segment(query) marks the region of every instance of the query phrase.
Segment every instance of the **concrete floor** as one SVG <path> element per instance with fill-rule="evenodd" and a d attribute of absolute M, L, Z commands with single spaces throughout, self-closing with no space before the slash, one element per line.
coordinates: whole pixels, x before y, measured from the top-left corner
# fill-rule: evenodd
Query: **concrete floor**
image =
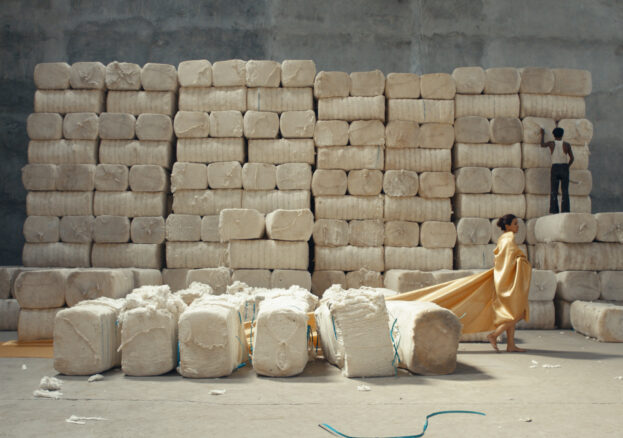
<path fill-rule="evenodd" d="M 385 436 L 420 434 L 426 414 L 441 410 L 474 410 L 484 412 L 486 416 L 454 414 L 431 418 L 425 437 L 553 437 L 576 436 L 623 437 L 623 359 L 623 344 L 600 343 L 571 331 L 547 331 L 523 331 L 518 334 L 519 344 L 530 351 L 522 354 L 496 354 L 486 344 L 460 344 L 457 371 L 449 376 L 415 376 L 401 370 L 396 378 L 344 379 L 338 369 L 322 361 L 311 362 L 301 376 L 281 379 L 259 377 L 247 366 L 227 378 L 191 380 L 172 373 L 163 376 L 146 378 L 125 377 L 119 369 L 107 372 L 103 381 L 88 384 L 87 377 L 58 376 L 64 381 L 61 400 L 35 399 L 32 395 L 42 376 L 56 376 L 51 359 L 0 359 L 0 437 L 60 436 L 67 437 L 150 436 L 253 437 L 331 437 L 317 425 L 325 422 L 350 436 Z M 64 422 L 71 415 L 106 418 L 81 425 Z M 224 395 L 208 395 L 211 389 L 226 389 Z M 0 340 L 15 338 L 15 333 L 3 332 Z M 371 391 L 358 391 L 357 386 L 368 385 Z"/>

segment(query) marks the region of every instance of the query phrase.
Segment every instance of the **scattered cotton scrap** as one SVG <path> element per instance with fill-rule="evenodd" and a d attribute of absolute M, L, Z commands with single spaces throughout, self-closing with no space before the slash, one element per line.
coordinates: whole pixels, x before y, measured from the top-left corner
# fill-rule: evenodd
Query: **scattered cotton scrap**
<path fill-rule="evenodd" d="M 532 365 L 531 364 L 530 368 L 537 368 L 538 362 L 534 360 L 531 361 Z"/>
<path fill-rule="evenodd" d="M 520 418 L 519 421 L 526 422 L 532 422 L 532 419 L 530 418 Z"/>
<path fill-rule="evenodd" d="M 41 379 L 40 384 L 40 389 L 50 391 L 57 391 L 61 389 L 63 382 L 63 381 L 54 377 L 45 376 Z"/>
<path fill-rule="evenodd" d="M 619 380 L 623 380 L 623 376 L 619 376 L 615 377 L 615 379 Z"/>
<path fill-rule="evenodd" d="M 358 391 L 371 391 L 371 388 L 369 386 L 365 385 L 361 384 L 363 385 L 358 385 L 357 388 Z"/>
<path fill-rule="evenodd" d="M 543 364 L 542 367 L 545 368 L 560 368 L 561 366 L 557 364 Z"/>
<path fill-rule="evenodd" d="M 48 398 L 57 400 L 61 398 L 63 394 L 61 392 L 57 391 L 51 391 L 39 389 L 38 389 L 33 392 L 33 396 L 37 398 Z"/>
<path fill-rule="evenodd" d="M 72 415 L 64 421 L 68 423 L 78 424 L 82 425 L 86 424 L 86 422 L 91 420 L 96 421 L 104 421 L 107 419 L 100 417 L 84 417 Z"/>
<path fill-rule="evenodd" d="M 100 374 L 96 374 L 94 375 L 93 375 L 88 378 L 88 382 L 93 382 L 100 381 L 104 379 L 104 376 Z"/>
<path fill-rule="evenodd" d="M 214 389 L 209 391 L 209 395 L 221 395 L 225 394 L 226 390 L 222 389 Z"/>
<path fill-rule="evenodd" d="M 23 370 L 27 370 L 27 368 L 26 364 L 22 364 L 21 369 Z"/>

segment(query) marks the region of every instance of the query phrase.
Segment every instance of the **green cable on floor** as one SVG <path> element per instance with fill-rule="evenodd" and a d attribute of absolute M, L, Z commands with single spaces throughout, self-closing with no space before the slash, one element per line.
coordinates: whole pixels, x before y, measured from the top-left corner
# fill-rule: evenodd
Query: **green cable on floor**
<path fill-rule="evenodd" d="M 475 411 L 453 410 L 449 410 L 445 411 L 438 411 L 430 414 L 426 416 L 425 423 L 423 429 L 421 433 L 416 435 L 405 435 L 401 436 L 383 437 L 386 438 L 418 438 L 424 436 L 428 426 L 428 419 L 434 416 L 445 414 L 457 413 L 472 414 L 482 415 L 485 416 L 486 414 L 481 412 Z M 365 438 L 363 437 L 356 437 L 347 435 L 340 432 L 334 428 L 327 424 L 319 424 L 319 427 L 336 436 L 347 438 Z"/>

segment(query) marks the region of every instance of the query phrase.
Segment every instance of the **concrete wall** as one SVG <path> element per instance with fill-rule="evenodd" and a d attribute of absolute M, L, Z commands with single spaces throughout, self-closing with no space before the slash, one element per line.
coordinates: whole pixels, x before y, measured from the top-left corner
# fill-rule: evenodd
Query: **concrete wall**
<path fill-rule="evenodd" d="M 378 68 L 385 72 L 450 72 L 457 66 L 480 65 L 484 67 L 529 66 L 580 68 L 591 70 L 593 78 L 593 93 L 587 100 L 587 117 L 596 125 L 589 168 L 593 173 L 593 211 L 623 211 L 623 183 L 618 175 L 623 161 L 623 148 L 619 139 L 623 109 L 623 2 L 616 0 L 418 0 L 411 1 L 391 0 L 226 0 L 206 1 L 184 0 L 171 1 L 143 0 L 2 0 L 0 12 L 0 192 L 0 265 L 21 264 L 22 226 L 25 216 L 25 192 L 21 183 L 20 169 L 27 161 L 26 117 L 33 109 L 33 69 L 37 63 L 55 61 L 110 61 L 178 63 L 183 60 L 203 58 L 213 61 L 235 58 L 248 59 L 314 59 L 318 70 L 360 71 Z"/>

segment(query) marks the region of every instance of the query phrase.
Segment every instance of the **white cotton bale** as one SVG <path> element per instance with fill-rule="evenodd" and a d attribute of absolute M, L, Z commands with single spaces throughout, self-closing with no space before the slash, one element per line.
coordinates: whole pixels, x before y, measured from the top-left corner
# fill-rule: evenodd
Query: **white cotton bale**
<path fill-rule="evenodd" d="M 598 273 L 600 288 L 600 299 L 604 300 L 623 301 L 623 271 L 602 271 Z"/>
<path fill-rule="evenodd" d="M 251 139 L 248 144 L 248 162 L 257 162 L 277 164 L 289 163 L 293 162 L 315 164 L 315 153 L 314 142 L 310 139 L 291 139 L 255 140 Z"/>
<path fill-rule="evenodd" d="M 480 116 L 488 118 L 503 117 L 520 117 L 520 99 L 517 94 L 481 95 L 466 95 L 458 94 L 455 98 L 455 117 L 458 118 L 466 116 Z"/>
<path fill-rule="evenodd" d="M 317 151 L 317 169 L 341 169 L 345 170 L 362 169 L 382 170 L 384 167 L 384 152 L 382 146 L 348 146 L 344 147 L 340 147 L 322 148 Z"/>
<path fill-rule="evenodd" d="M 131 166 L 137 164 L 149 164 L 158 165 L 169 169 L 173 160 L 173 147 L 171 142 L 159 141 L 139 141 L 117 140 L 102 140 L 99 149 L 99 162 L 109 164 L 122 164 L 127 166 Z"/>
<path fill-rule="evenodd" d="M 455 118 L 454 101 L 450 100 L 416 99 L 388 99 L 387 108 L 387 116 L 389 121 L 396 120 L 402 120 L 411 121 L 419 123 L 453 123 Z"/>
<path fill-rule="evenodd" d="M 351 170 L 348 174 L 347 186 L 349 195 L 368 196 L 373 196 L 378 195 L 381 193 L 383 186 L 383 171 L 375 170 L 362 169 L 364 170 Z"/>
<path fill-rule="evenodd" d="M 14 284 L 15 280 L 20 273 L 26 270 L 31 270 L 34 268 L 25 268 L 21 266 L 5 266 L 0 268 L 0 301 L 13 297 L 13 292 Z"/>
<path fill-rule="evenodd" d="M 174 213 L 181 214 L 194 214 L 204 216 L 215 215 L 219 214 L 222 209 L 229 208 L 242 208 L 242 190 L 237 190 L 182 190 L 177 192 L 173 198 L 173 203 L 172 208 Z"/>
<path fill-rule="evenodd" d="M 162 114 L 140 114 L 137 118 L 135 127 L 136 135 L 139 140 L 164 141 L 170 141 L 174 136 L 172 119 L 168 115 Z"/>
<path fill-rule="evenodd" d="M 570 309 L 570 321 L 574 330 L 585 335 L 595 338 L 602 342 L 623 342 L 623 306 L 607 303 L 576 301 L 571 304 Z"/>
<path fill-rule="evenodd" d="M 317 147 L 332 146 L 344 146 L 348 144 L 349 132 L 349 126 L 348 122 L 339 120 L 317 120 L 314 131 L 314 142 Z"/>
<path fill-rule="evenodd" d="M 66 278 L 65 297 L 68 306 L 73 307 L 78 303 L 85 300 L 92 300 L 104 297 L 115 299 L 123 298 L 134 289 L 134 273 L 129 269 L 88 269 L 84 270 L 76 270 L 69 273 Z"/>
<path fill-rule="evenodd" d="M 555 306 L 553 301 L 529 301 L 529 321 L 521 320 L 517 323 L 516 328 L 521 330 L 524 329 L 533 329 L 538 330 L 555 329 Z"/>
<path fill-rule="evenodd" d="M 491 170 L 486 167 L 462 167 L 454 171 L 456 193 L 487 193 L 491 192 L 492 184 L 492 177 Z"/>
<path fill-rule="evenodd" d="M 19 313 L 19 319 L 17 329 L 19 342 L 40 340 L 47 339 L 53 339 L 54 331 L 54 323 L 56 315 L 63 308 L 51 308 L 49 309 L 21 309 Z"/>
<path fill-rule="evenodd" d="M 133 273 L 134 281 L 134 286 L 135 288 L 147 285 L 162 285 L 163 283 L 161 271 L 157 269 L 130 269 Z"/>
<path fill-rule="evenodd" d="M 187 277 L 190 270 L 188 269 L 166 269 L 166 268 L 162 270 L 162 274 L 163 284 L 169 286 L 171 291 L 174 292 L 187 288 Z"/>
<path fill-rule="evenodd" d="M 161 269 L 163 257 L 162 250 L 162 245 L 158 244 L 113 243 L 94 243 L 91 256 L 92 263 L 92 267 L 120 268 L 131 268 Z"/>
<path fill-rule="evenodd" d="M 276 167 L 276 183 L 279 190 L 305 190 L 309 191 L 311 187 L 312 177 L 312 170 L 310 165 L 306 163 L 284 163 Z"/>
<path fill-rule="evenodd" d="M 214 268 L 223 266 L 227 266 L 228 249 L 227 244 L 212 242 L 166 242 L 166 266 L 170 268 L 184 268 L 188 269 L 207 268 Z"/>
<path fill-rule="evenodd" d="M 100 113 L 105 109 L 104 94 L 101 90 L 38 90 L 35 92 L 34 105 L 34 110 L 38 113 L 58 113 L 62 114 L 87 112 Z"/>
<path fill-rule="evenodd" d="M 106 88 L 109 90 L 140 90 L 141 86 L 141 68 L 138 64 L 114 61 L 106 66 L 105 78 Z"/>
<path fill-rule="evenodd" d="M 269 269 L 237 269 L 233 271 L 232 278 L 232 283 L 237 281 L 245 284 L 251 287 L 262 288 L 270 288 L 271 272 Z"/>
<path fill-rule="evenodd" d="M 518 68 L 503 67 L 501 68 L 490 68 L 485 70 L 485 79 L 484 94 L 510 94 L 519 92 L 521 79 Z"/>
<path fill-rule="evenodd" d="M 457 243 L 460 245 L 480 245 L 487 244 L 491 239 L 491 235 L 492 229 L 491 224 L 487 218 L 481 218 L 463 217 L 458 220 L 456 224 L 457 236 Z"/>
<path fill-rule="evenodd" d="M 388 148 L 402 148 L 417 147 L 420 129 L 418 124 L 411 121 L 394 120 L 387 122 L 385 130 L 385 143 Z"/>
<path fill-rule="evenodd" d="M 348 243 L 353 246 L 364 247 L 378 247 L 383 246 L 384 238 L 384 225 L 382 220 L 354 220 L 349 223 L 349 238 Z"/>
<path fill-rule="evenodd" d="M 453 163 L 454 168 L 471 167 L 487 167 L 491 168 L 502 167 L 512 167 L 517 168 L 521 167 L 522 155 L 521 143 L 517 143 L 510 145 L 488 144 L 475 144 L 457 143 L 454 148 L 453 153 Z"/>
<path fill-rule="evenodd" d="M 392 269 L 385 272 L 384 281 L 384 287 L 401 293 L 419 289 L 434 285 L 436 284 L 435 278 L 433 272 L 417 270 L 396 269 Z"/>
<path fill-rule="evenodd" d="M 518 230 L 514 235 L 514 240 L 517 245 L 522 244 L 526 241 L 527 231 L 527 226 L 525 221 L 521 218 L 517 218 Z M 501 229 L 497 224 L 499 218 L 495 218 L 490 221 L 491 231 L 491 243 L 497 243 L 498 239 L 504 233 Z"/>
<path fill-rule="evenodd" d="M 335 284 L 339 285 L 341 287 L 346 287 L 346 279 L 344 271 L 330 270 L 324 271 L 314 271 L 312 274 L 312 290 L 310 291 L 321 298 L 325 291 Z"/>
<path fill-rule="evenodd" d="M 350 75 L 350 96 L 381 96 L 384 94 L 385 86 L 385 75 L 378 69 L 376 70 L 361 72 L 352 72 Z"/>
<path fill-rule="evenodd" d="M 523 137 L 523 125 L 519 118 L 509 117 L 495 117 L 490 122 L 490 138 L 492 143 L 503 144 L 514 144 L 522 141 Z"/>
<path fill-rule="evenodd" d="M 427 248 L 454 248 L 457 238 L 457 232 L 454 223 L 450 222 L 428 221 L 423 223 L 422 224 L 420 230 L 420 239 L 422 247 Z"/>
<path fill-rule="evenodd" d="M 521 218 L 525 216 L 526 208 L 526 201 L 523 195 L 482 194 L 481 194 L 457 194 L 454 199 L 454 213 L 460 217 L 468 217 L 497 218 L 509 213 Z"/>
<path fill-rule="evenodd" d="M 243 125 L 244 136 L 247 138 L 259 139 L 263 138 L 268 139 L 276 138 L 279 132 L 279 118 L 278 114 L 271 112 L 247 111 L 244 116 Z M 229 132 L 223 131 L 219 131 L 219 135 L 212 135 L 219 136 L 233 137 L 241 135 L 225 135 Z M 229 134 L 233 134 L 232 130 Z M 241 134 L 240 132 L 236 132 L 237 134 Z"/>
<path fill-rule="evenodd" d="M 311 195 L 309 190 L 274 190 L 270 191 L 242 191 L 242 199 L 241 208 L 247 208 L 254 209 L 266 214 L 278 209 L 294 210 L 295 209 L 309 209 L 311 206 Z"/>
<path fill-rule="evenodd" d="M 407 198 L 399 198 L 388 196 L 385 197 L 384 219 L 387 221 L 392 220 L 402 220 L 418 222 L 433 221 L 449 221 L 452 213 L 452 207 L 450 199 L 443 199 L 439 198 L 433 199 L 426 199 L 417 197 Z"/>
<path fill-rule="evenodd" d="M 454 372 L 462 326 L 458 317 L 449 310 L 443 308 L 433 303 L 390 301 L 386 303 L 390 319 L 395 318 L 396 329 L 400 332 L 401 341 L 397 348 L 400 359 L 400 366 L 405 368 L 414 373 L 423 375 L 448 374 Z"/>
<path fill-rule="evenodd" d="M 201 216 L 195 215 L 171 214 L 166 218 L 165 231 L 165 237 L 167 241 L 201 241 Z"/>
<path fill-rule="evenodd" d="M 61 191 L 90 191 L 94 190 L 94 183 L 96 166 L 93 164 L 62 164 L 57 166 L 56 190 Z"/>
<path fill-rule="evenodd" d="M 603 242 L 614 242 L 623 243 L 623 212 L 615 212 L 613 213 L 596 213 L 594 216 L 597 222 L 597 227 L 596 240 Z"/>
<path fill-rule="evenodd" d="M 320 246 L 333 247 L 346 246 L 349 241 L 349 226 L 347 221 L 334 219 L 317 219 L 313 226 L 313 240 L 315 245 Z"/>
<path fill-rule="evenodd" d="M 106 88 L 105 80 L 106 74 L 106 68 L 101 62 L 77 62 L 72 64 L 70 70 L 70 84 L 72 89 L 93 89 L 100 90 Z"/>
<path fill-rule="evenodd" d="M 281 297 L 263 301 L 258 313 L 256 321 L 256 328 L 253 340 L 253 367 L 257 374 L 273 377 L 287 377 L 302 373 L 308 361 L 307 309 L 303 305 L 302 300 L 291 297 Z"/>
<path fill-rule="evenodd" d="M 167 208 L 167 197 L 166 193 L 154 192 L 95 192 L 93 200 L 93 211 L 94 215 L 99 216 L 103 215 L 132 217 L 159 216 L 165 216 Z"/>
<path fill-rule="evenodd" d="M 417 173 L 413 171 L 403 170 L 389 170 L 383 173 L 383 191 L 386 195 L 398 197 L 407 197 L 414 196 L 417 194 L 419 186 L 419 179 Z"/>
<path fill-rule="evenodd" d="M 0 331 L 16 331 L 18 328 L 18 324 L 20 309 L 18 302 L 14 299 L 2 299 L 0 302 Z"/>
<path fill-rule="evenodd" d="M 342 97 L 322 98 L 318 100 L 318 120 L 343 120 L 347 121 L 364 120 L 376 120 L 385 121 L 385 100 L 384 96 L 377 96 L 373 97 Z"/>
<path fill-rule="evenodd" d="M 209 116 L 210 120 L 210 136 L 213 137 L 234 138 L 243 136 L 244 128 L 244 122 L 242 114 L 240 111 L 228 110 L 230 111 L 212 111 Z"/>
<path fill-rule="evenodd" d="M 474 270 L 438 270 L 432 272 L 436 284 L 439 284 L 473 275 L 474 275 Z"/>
<path fill-rule="evenodd" d="M 550 175 L 551 171 L 550 168 L 541 167 L 537 168 L 530 168 L 525 170 L 525 192 L 531 194 L 545 195 L 550 193 Z"/>
<path fill-rule="evenodd" d="M 577 300 L 588 300 L 586 301 L 597 300 L 600 296 L 600 278 L 597 272 L 593 271 L 585 271 L 566 271 L 556 273 L 556 298 L 571 302 Z"/>
<path fill-rule="evenodd" d="M 478 66 L 474 66 L 470 67 L 458 67 L 453 70 L 452 75 L 455 82 L 456 89 L 456 93 L 465 94 L 480 94 L 483 92 L 485 85 L 485 72 L 483 68 Z"/>
<path fill-rule="evenodd" d="M 208 175 L 207 166 L 202 163 L 195 163 L 181 162 L 177 161 L 173 166 L 170 179 L 171 183 L 171 191 L 174 193 L 180 190 L 195 190 L 206 189 L 208 186 Z"/>
<path fill-rule="evenodd" d="M 425 74 L 420 77 L 420 87 L 422 99 L 454 99 L 456 92 L 456 87 L 454 79 L 450 74 L 444 73 L 433 73 L 431 74 Z"/>
<path fill-rule="evenodd" d="M 208 137 L 210 130 L 210 119 L 208 113 L 201 111 L 178 111 L 176 114 L 173 122 L 173 126 L 176 137 L 181 138 L 197 138 Z"/>
<path fill-rule="evenodd" d="M 129 170 L 127 166 L 119 164 L 98 164 L 95 171 L 94 180 L 94 189 L 100 191 L 127 191 L 129 184 Z"/>
<path fill-rule="evenodd" d="M 419 175 L 419 188 L 418 193 L 421 198 L 449 198 L 453 196 L 455 192 L 455 182 L 454 175 L 449 172 L 424 172 Z"/>
<path fill-rule="evenodd" d="M 588 196 L 592 189 L 592 172 L 588 170 L 570 169 L 570 181 L 574 181 L 570 185 L 569 191 L 570 195 L 575 197 Z M 559 188 L 559 194 L 561 191 Z"/>
<path fill-rule="evenodd" d="M 432 271 L 442 269 L 452 269 L 453 264 L 452 261 L 453 257 L 451 248 L 432 248 L 416 247 L 412 248 L 406 247 L 385 247 L 385 270 L 396 269 L 402 269 Z"/>
<path fill-rule="evenodd" d="M 28 192 L 26 199 L 26 214 L 29 216 L 74 216 L 89 215 L 93 214 L 93 192 L 45 192 Z"/>
<path fill-rule="evenodd" d="M 491 179 L 492 183 L 491 192 L 498 194 L 520 194 L 524 192 L 525 180 L 524 171 L 519 168 L 496 168 L 491 170 Z"/>
<path fill-rule="evenodd" d="M 322 98 L 341 97 L 345 97 L 349 95 L 351 84 L 351 78 L 347 73 L 335 71 L 321 71 L 317 73 L 314 82 L 314 97 L 318 99 Z"/>
<path fill-rule="evenodd" d="M 292 241 L 308 241 L 312 235 L 314 222 L 314 217 L 312 212 L 308 209 L 287 210 L 279 209 L 267 214 L 265 219 L 266 227 L 266 234 L 269 239 Z"/>
<path fill-rule="evenodd" d="M 451 151 L 448 149 L 435 149 L 406 148 L 402 149 L 387 149 L 385 152 L 385 170 L 409 170 L 419 172 L 450 172 L 452 164 Z"/>
<path fill-rule="evenodd" d="M 246 87 L 279 87 L 281 82 L 281 65 L 275 61 L 265 60 L 251 60 L 246 63 L 245 69 L 246 71 Z"/>
<path fill-rule="evenodd" d="M 66 114 L 63 120 L 63 134 L 64 138 L 74 140 L 94 140 L 98 138 L 99 132 L 99 119 L 98 115 L 92 112 L 78 112 Z"/>
<path fill-rule="evenodd" d="M 520 94 L 521 106 L 521 113 L 520 117 L 523 118 L 530 116 L 537 117 L 550 118 L 555 120 L 570 119 L 580 119 L 585 118 L 585 101 L 583 97 L 545 95 L 529 94 Z"/>
<path fill-rule="evenodd" d="M 231 189 L 242 188 L 242 167 L 240 163 L 236 161 L 230 162 L 221 162 L 208 164 L 207 169 L 207 178 L 209 187 L 213 189 Z"/>
<path fill-rule="evenodd" d="M 346 288 L 351 289 L 358 289 L 362 287 L 383 288 L 383 274 L 379 272 L 371 271 L 364 268 L 359 269 L 359 270 L 346 273 Z"/>
<path fill-rule="evenodd" d="M 330 247 L 325 247 L 315 246 L 314 251 L 315 269 L 320 270 L 333 270 L 354 271 L 363 268 L 377 272 L 383 272 L 385 268 L 383 249 L 382 247 L 358 247 L 352 246 Z"/>
<path fill-rule="evenodd" d="M 229 242 L 229 263 L 231 268 L 264 269 L 300 269 L 304 270 L 308 269 L 309 254 L 309 250 L 307 242 L 295 242 L 272 240 L 237 240 Z"/>
<path fill-rule="evenodd" d="M 27 119 L 27 131 L 28 137 L 32 140 L 57 140 L 63 138 L 63 118 L 57 113 L 31 113 Z"/>
<path fill-rule="evenodd" d="M 129 171 L 129 182 L 130 190 L 137 192 L 168 192 L 170 177 L 168 172 L 161 166 L 146 164 L 132 166 Z"/>
<path fill-rule="evenodd" d="M 541 94 L 548 94 L 553 90 L 554 84 L 554 75 L 551 69 L 536 67 L 527 67 L 519 69 L 521 80 L 519 91 L 520 93 Z"/>
<path fill-rule="evenodd" d="M 308 110 L 304 111 L 288 111 L 281 113 L 279 121 L 279 127 L 282 137 L 287 138 L 312 138 L 314 135 L 316 120 L 315 112 L 312 110 Z M 246 128 L 245 130 L 245 137 L 246 135 Z"/>
<path fill-rule="evenodd" d="M 570 144 L 587 145 L 592 140 L 593 134 L 593 125 L 588 119 L 563 119 L 558 122 L 558 126 L 564 130 L 563 140 L 569 142 Z"/>
<path fill-rule="evenodd" d="M 23 234 L 26 242 L 37 243 L 47 243 L 58 242 L 60 238 L 59 229 L 59 218 L 55 216 L 28 216 L 24 222 L 23 227 Z"/>
<path fill-rule="evenodd" d="M 557 276 L 553 271 L 532 269 L 532 271 L 529 294 L 528 299 L 531 301 L 553 301 L 556 295 L 557 283 Z"/>
<path fill-rule="evenodd" d="M 272 271 L 270 279 L 270 288 L 279 288 L 286 289 L 292 286 L 297 286 L 310 291 L 312 286 L 311 274 L 306 270 L 290 270 L 276 269 Z"/>
<path fill-rule="evenodd" d="M 24 243 L 22 254 L 22 259 L 24 266 L 31 267 L 69 267 L 74 268 L 91 266 L 91 244 L 54 242 L 56 243 Z"/>
<path fill-rule="evenodd" d="M 528 169 L 539 168 L 545 168 L 549 170 L 551 167 L 551 154 L 549 149 L 542 147 L 538 144 L 531 144 L 521 143 L 522 158 L 521 167 L 525 169 L 526 173 L 526 183 L 528 183 L 527 172 Z"/>
<path fill-rule="evenodd" d="M 450 149 L 453 147 L 455 136 L 453 125 L 448 123 L 426 123 L 421 125 L 419 130 L 417 143 L 419 148 L 444 149 Z"/>
<path fill-rule="evenodd" d="M 62 140 L 44 141 L 30 141 L 28 144 L 28 162 L 32 164 L 95 164 L 97 161 L 97 153 L 98 141 L 68 140 Z"/>
<path fill-rule="evenodd" d="M 178 87 L 178 75 L 175 66 L 167 64 L 155 63 L 146 63 L 141 70 L 141 84 L 144 90 L 151 91 L 176 91 Z"/>
<path fill-rule="evenodd" d="M 202 111 L 206 112 L 234 110 L 244 112 L 247 108 L 247 89 L 244 87 L 231 87 L 192 88 L 188 88 L 184 87 L 179 90 L 179 110 L 186 111 Z"/>
<path fill-rule="evenodd" d="M 65 304 L 65 290 L 67 286 L 67 282 L 69 270 L 65 269 L 44 269 L 40 270 L 29 270 L 21 272 L 16 278 L 14 284 L 13 295 L 17 300 L 21 309 L 42 309 L 63 307 Z"/>
<path fill-rule="evenodd" d="M 316 67 L 313 60 L 284 60 L 281 65 L 281 81 L 283 87 L 311 87 L 314 85 L 314 81 L 316 74 Z"/>
<path fill-rule="evenodd" d="M 201 225 L 201 240 L 208 242 L 220 242 L 220 238 L 218 226 L 219 222 L 219 215 L 203 216 L 202 218 Z"/>
<path fill-rule="evenodd" d="M 180 62 L 177 69 L 178 73 L 178 79 L 180 87 L 210 87 L 212 84 L 212 64 L 207 60 L 201 59 L 203 60 L 192 60 Z"/>
<path fill-rule="evenodd" d="M 231 240 L 258 239 L 264 237 L 265 227 L 265 218 L 263 214 L 256 210 L 252 209 L 235 208 L 233 209 L 224 209 L 220 211 L 218 226 L 219 234 L 221 242 L 227 242 Z"/>
<path fill-rule="evenodd" d="M 549 215 L 550 195 L 538 195 L 526 193 L 525 197 L 526 199 L 526 211 L 525 218 L 528 219 Z M 589 196 L 570 196 L 570 210 L 574 213 L 591 213 L 591 201 Z"/>
<path fill-rule="evenodd" d="M 329 362 L 341 368 L 344 376 L 350 377 L 392 376 L 395 372 L 392 361 L 393 351 L 388 328 L 388 317 L 383 294 L 379 292 L 370 290 L 360 289 L 355 293 L 337 288 L 332 288 L 324 294 L 323 303 L 315 310 L 315 317 L 324 355 Z"/>
<path fill-rule="evenodd" d="M 358 120 L 351 123 L 349 127 L 349 141 L 351 145 L 364 146 L 368 146 L 372 145 L 377 146 L 381 146 L 385 145 L 385 126 L 380 120 Z"/>
<path fill-rule="evenodd" d="M 387 75 L 385 86 L 385 96 L 390 99 L 401 98 L 407 98 L 416 99 L 420 97 L 420 78 L 417 74 L 411 73 L 391 73 Z"/>
<path fill-rule="evenodd" d="M 247 90 L 246 105 L 248 110 L 274 112 L 279 113 L 291 111 L 304 111 L 314 109 L 314 102 L 311 88 L 251 88 Z"/>
<path fill-rule="evenodd" d="M 161 91 L 108 91 L 106 101 L 106 109 L 108 112 L 121 113 L 128 113 L 136 116 L 146 113 L 165 114 L 172 117 L 175 112 L 177 107 L 177 96 L 175 92 Z"/>
<path fill-rule="evenodd" d="M 239 59 L 214 62 L 212 65 L 212 82 L 215 87 L 246 86 L 246 62 Z"/>
<path fill-rule="evenodd" d="M 34 72 L 34 82 L 37 89 L 65 89 L 69 88 L 70 74 L 71 69 L 70 65 L 64 62 L 51 62 L 49 63 L 40 63 L 35 65 Z"/>
<path fill-rule="evenodd" d="M 315 217 L 318 219 L 341 219 L 345 220 L 360 219 L 379 219 L 383 218 L 383 196 L 317 196 L 314 198 L 315 208 Z"/>
<path fill-rule="evenodd" d="M 490 128 L 488 119 L 480 116 L 464 116 L 466 117 L 461 117 L 455 120 L 454 125 L 454 134 L 457 142 L 466 143 L 488 143 L 490 134 L 489 133 Z"/>
<path fill-rule="evenodd" d="M 193 269 L 188 272 L 187 279 L 187 283 L 190 285 L 195 282 L 209 285 L 212 289 L 214 294 L 224 294 L 228 285 L 232 283 L 232 273 L 230 269 L 225 267 L 219 267 L 217 268 L 213 268 Z"/>
<path fill-rule="evenodd" d="M 530 245 L 534 245 L 539 242 L 537 242 L 534 230 L 535 228 L 536 222 L 539 218 L 531 218 L 533 219 L 528 219 L 526 222 L 526 242 Z"/>
<path fill-rule="evenodd" d="M 592 242 L 595 238 L 597 230 L 597 221 L 593 215 L 586 213 L 563 213 L 548 215 L 540 218 L 536 221 L 535 228 L 535 236 L 538 242 L 546 243 L 551 242 L 567 242 L 571 243 Z"/>
<path fill-rule="evenodd" d="M 533 260 L 534 267 L 538 269 L 547 269 L 557 271 L 563 271 L 580 270 L 584 271 L 603 270 L 623 270 L 623 245 L 616 243 L 604 243 L 600 242 L 586 243 L 573 243 L 553 242 L 546 244 L 540 243 L 536 245 Z"/>
<path fill-rule="evenodd" d="M 419 225 L 417 222 L 401 221 L 386 221 L 384 227 L 384 246 L 405 247 L 414 247 L 418 245 L 419 241 Z"/>
<path fill-rule="evenodd" d="M 132 243 L 147 244 L 159 244 L 164 243 L 166 229 L 164 217 L 138 217 L 132 219 L 130 230 L 130 235 Z"/>
<path fill-rule="evenodd" d="M 105 112 L 99 115 L 99 137 L 103 139 L 112 140 L 129 140 L 134 138 L 135 132 L 136 119 L 134 115 L 130 114 L 112 113 Z"/>
<path fill-rule="evenodd" d="M 245 163 L 242 167 L 241 176 L 243 189 L 248 190 L 273 190 L 276 186 L 276 165 L 265 163 Z"/>
<path fill-rule="evenodd" d="M 591 72 L 587 70 L 571 69 L 552 69 L 554 77 L 554 86 L 550 94 L 572 96 L 580 96 L 582 97 L 590 95 L 592 90 L 592 79 Z"/>
<path fill-rule="evenodd" d="M 59 233 L 61 241 L 69 243 L 89 243 L 95 238 L 95 218 L 92 216 L 65 216 L 60 219 L 59 228 Z"/>
<path fill-rule="evenodd" d="M 346 195 L 348 181 L 347 174 L 344 170 L 332 169 L 319 169 L 314 171 L 311 183 L 311 189 L 314 196 L 341 195 Z"/>
<path fill-rule="evenodd" d="M 454 267 L 460 269 L 488 269 L 494 266 L 494 256 L 493 251 L 497 245 L 493 244 L 476 244 L 472 245 L 460 244 L 455 245 L 454 263 Z"/>
<path fill-rule="evenodd" d="M 53 164 L 26 164 L 21 170 L 21 177 L 24 188 L 28 191 L 44 191 L 48 190 L 51 191 L 56 190 L 56 183 L 58 176 L 58 166 Z"/>
<path fill-rule="evenodd" d="M 541 130 L 542 128 L 544 131 L 544 142 L 553 141 L 554 139 L 552 132 L 556 127 L 556 121 L 550 118 L 536 117 L 526 117 L 521 120 L 523 128 L 523 142 L 531 144 L 537 144 L 540 148 L 541 137 L 542 139 Z M 544 149 L 549 152 L 547 148 Z"/>

